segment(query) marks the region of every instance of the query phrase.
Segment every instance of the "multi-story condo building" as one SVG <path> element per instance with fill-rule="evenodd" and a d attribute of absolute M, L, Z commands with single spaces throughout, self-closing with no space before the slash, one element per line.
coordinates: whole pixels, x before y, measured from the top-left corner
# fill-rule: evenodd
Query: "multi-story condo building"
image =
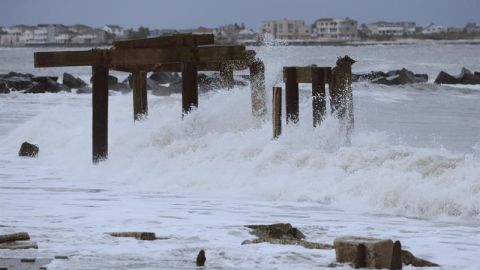
<path fill-rule="evenodd" d="M 266 21 L 262 22 L 261 33 L 264 37 L 269 36 L 274 39 L 287 40 L 300 40 L 311 39 L 311 31 L 310 27 L 305 26 L 304 20 L 294 20 L 285 19 L 281 20 L 274 20 Z"/>
<path fill-rule="evenodd" d="M 416 30 L 416 22 L 387 22 L 381 21 L 377 22 L 371 23 L 367 25 L 368 35 L 391 36 L 396 36 L 411 35 L 415 34 Z"/>
<path fill-rule="evenodd" d="M 351 19 L 347 17 L 348 18 L 324 18 L 316 20 L 312 26 L 312 33 L 313 37 L 320 41 L 345 41 L 356 40 L 358 36 L 358 24 L 356 20 Z"/>

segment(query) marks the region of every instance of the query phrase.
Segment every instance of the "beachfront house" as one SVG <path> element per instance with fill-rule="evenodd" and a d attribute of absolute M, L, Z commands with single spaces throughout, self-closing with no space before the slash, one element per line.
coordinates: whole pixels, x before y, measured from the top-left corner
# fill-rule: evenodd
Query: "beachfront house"
<path fill-rule="evenodd" d="M 347 17 L 348 18 L 324 18 L 316 20 L 312 26 L 312 37 L 320 41 L 347 41 L 356 40 L 358 37 L 358 24 L 356 20 L 351 19 Z"/>
<path fill-rule="evenodd" d="M 311 31 L 310 27 L 305 26 L 304 20 L 296 20 L 285 19 L 281 20 L 275 20 L 263 21 L 261 27 L 260 32 L 264 38 L 268 39 L 269 38 L 281 40 L 304 40 L 311 39 Z"/>
<path fill-rule="evenodd" d="M 367 33 L 372 36 L 406 36 L 415 34 L 416 30 L 416 22 L 392 22 L 378 21 L 380 22 L 375 22 L 367 25 L 367 29 L 368 29 Z"/>
<path fill-rule="evenodd" d="M 29 40 L 33 39 L 33 33 L 36 27 L 24 25 L 16 25 L 11 27 L 4 27 L 0 33 L 0 45 L 5 46 L 24 46 Z"/>
<path fill-rule="evenodd" d="M 117 25 L 106 25 L 101 29 L 108 33 L 113 35 L 116 37 L 123 37 L 125 34 L 125 30 L 121 27 Z"/>
<path fill-rule="evenodd" d="M 421 32 L 421 34 L 427 35 L 430 34 L 435 34 L 447 32 L 447 27 L 439 25 L 437 25 L 434 23 L 430 23 L 424 27 L 423 28 Z"/>
<path fill-rule="evenodd" d="M 464 31 L 469 34 L 480 33 L 480 24 L 478 23 L 467 23 L 465 27 L 464 26 Z"/>

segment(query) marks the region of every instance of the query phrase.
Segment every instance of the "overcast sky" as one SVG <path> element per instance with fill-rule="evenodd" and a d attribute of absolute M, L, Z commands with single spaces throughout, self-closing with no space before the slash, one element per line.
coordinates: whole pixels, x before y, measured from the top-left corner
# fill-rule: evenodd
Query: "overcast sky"
<path fill-rule="evenodd" d="M 288 18 L 295 19 L 303 19 L 310 25 L 315 19 L 323 17 L 350 17 L 356 19 L 361 23 L 365 23 L 381 20 L 410 20 L 422 25 L 432 22 L 443 25 L 463 27 L 467 22 L 480 22 L 480 0 L 173 0 L 169 1 L 159 0 L 0 0 L 0 25 L 7 26 L 18 24 L 26 24 L 35 25 L 40 23 L 85 24 L 98 27 L 108 24 L 116 24 L 129 28 L 143 25 L 152 28 L 188 28 L 200 26 L 214 27 L 224 24 L 236 22 L 243 22 L 249 27 L 258 30 L 261 20 Z"/>

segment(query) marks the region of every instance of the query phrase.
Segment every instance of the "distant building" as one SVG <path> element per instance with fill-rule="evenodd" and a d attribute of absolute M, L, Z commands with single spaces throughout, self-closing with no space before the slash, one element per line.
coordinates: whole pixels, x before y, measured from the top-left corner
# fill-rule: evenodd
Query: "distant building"
<path fill-rule="evenodd" d="M 172 35 L 177 33 L 179 32 L 175 29 L 152 29 L 154 30 L 150 30 L 150 37 L 155 37 L 168 35 Z"/>
<path fill-rule="evenodd" d="M 433 24 L 435 23 L 431 23 L 422 28 L 421 33 L 426 35 L 431 34 L 435 34 L 447 32 L 447 27 L 439 25 Z"/>
<path fill-rule="evenodd" d="M 356 40 L 358 37 L 358 22 L 347 17 L 343 19 L 325 18 L 319 19 L 315 21 L 312 27 L 312 36 L 317 39 L 321 41 L 341 41 Z"/>
<path fill-rule="evenodd" d="M 311 39 L 311 31 L 310 27 L 305 26 L 304 20 L 294 20 L 284 19 L 282 20 L 274 20 L 266 21 L 262 22 L 261 29 L 261 34 L 265 37 L 269 36 L 274 39 L 285 40 L 300 40 Z"/>
<path fill-rule="evenodd" d="M 33 33 L 36 27 L 24 25 L 14 25 L 16 26 L 8 27 L 4 27 L 1 33 L 0 34 L 0 45 L 7 46 L 22 46 L 30 40 L 33 39 Z"/>
<path fill-rule="evenodd" d="M 467 23 L 465 27 L 464 28 L 465 32 L 470 34 L 475 33 L 480 33 L 480 24 L 476 23 Z"/>
<path fill-rule="evenodd" d="M 371 23 L 367 25 L 368 33 L 369 35 L 388 36 L 398 36 L 411 35 L 415 34 L 416 30 L 416 22 L 390 22 L 380 21 L 378 22 Z"/>
<path fill-rule="evenodd" d="M 72 43 L 77 44 L 90 45 L 94 45 L 105 44 L 107 41 L 107 35 L 105 31 L 101 29 L 94 29 L 89 32 L 78 35 L 75 36 L 71 38 Z"/>
<path fill-rule="evenodd" d="M 198 27 L 198 28 L 193 30 L 193 34 L 213 34 L 215 30 L 214 29 L 201 26 L 202 27 Z"/>
<path fill-rule="evenodd" d="M 123 28 L 117 25 L 106 25 L 101 29 L 108 33 L 115 35 L 117 37 L 123 37 L 125 34 L 125 32 Z"/>
<path fill-rule="evenodd" d="M 77 34 L 86 34 L 91 32 L 92 30 L 93 32 L 93 28 L 89 26 L 81 24 L 76 24 L 67 27 L 69 31 L 70 31 Z"/>
<path fill-rule="evenodd" d="M 244 24 L 240 25 L 236 23 L 234 24 L 229 24 L 221 26 L 214 31 L 215 38 L 221 42 L 230 43 L 244 42 L 248 41 L 252 42 L 257 40 L 258 34 L 254 30 L 245 28 Z"/>

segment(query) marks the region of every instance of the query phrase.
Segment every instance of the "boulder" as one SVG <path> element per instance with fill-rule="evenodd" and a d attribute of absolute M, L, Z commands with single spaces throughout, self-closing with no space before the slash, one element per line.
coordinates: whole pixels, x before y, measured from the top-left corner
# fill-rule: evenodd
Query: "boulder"
<path fill-rule="evenodd" d="M 199 254 L 197 256 L 196 261 L 196 265 L 199 267 L 204 266 L 204 265 L 206 261 L 205 251 L 204 250 L 200 250 Z"/>
<path fill-rule="evenodd" d="M 86 86 L 88 84 L 81 79 L 77 77 L 77 78 L 72 75 L 68 73 L 63 73 L 62 83 L 67 86 L 71 88 L 79 89 Z"/>
<path fill-rule="evenodd" d="M 20 155 L 18 156 L 29 157 L 35 157 L 37 156 L 39 152 L 39 148 L 37 145 L 31 144 L 27 142 L 22 143 L 22 144 L 18 154 Z"/>
<path fill-rule="evenodd" d="M 160 84 L 167 84 L 171 83 L 176 82 L 182 78 L 175 72 L 153 72 L 148 78 L 154 81 L 155 81 Z"/>
<path fill-rule="evenodd" d="M 391 71 L 386 74 L 387 76 L 377 78 L 372 80 L 372 83 L 388 85 L 401 85 L 415 83 L 420 83 L 427 82 L 428 80 L 428 75 L 424 74 L 416 74 L 411 71 L 404 68 L 402 68 L 404 69 Z"/>
<path fill-rule="evenodd" d="M 440 266 L 436 264 L 416 257 L 407 250 L 403 250 L 400 241 L 393 242 L 391 239 L 380 239 L 348 236 L 335 239 L 334 244 L 337 262 L 342 263 L 352 263 L 355 268 L 367 268 L 380 269 L 384 268 L 391 269 L 401 269 L 403 264 L 421 267 Z"/>
<path fill-rule="evenodd" d="M 10 72 L 8 75 L 0 76 L 0 82 L 2 82 L 6 84 L 8 88 L 11 88 L 17 90 L 22 90 L 26 89 L 30 87 L 33 81 L 32 82 L 32 77 L 26 76 L 10 76 Z"/>
<path fill-rule="evenodd" d="M 441 71 L 438 75 L 435 81 L 436 84 L 472 84 L 470 85 L 480 84 L 480 73 L 477 72 L 473 73 L 469 70 L 463 67 L 459 75 L 455 76 L 448 74 L 447 72 Z"/>
<path fill-rule="evenodd" d="M 168 96 L 172 94 L 173 92 L 171 88 L 169 87 L 163 86 L 159 85 L 161 86 L 157 86 L 157 88 L 152 90 L 152 95 L 159 96 Z"/>
<path fill-rule="evenodd" d="M 391 269 L 393 250 L 394 244 L 392 240 L 384 240 L 372 238 L 350 237 L 342 237 L 334 240 L 334 245 L 337 262 L 344 263 L 354 263 L 356 267 L 361 267 L 378 269 L 385 268 Z"/>
<path fill-rule="evenodd" d="M 56 93 L 62 91 L 70 91 L 70 88 L 67 86 L 56 82 L 56 77 L 34 77 L 32 83 L 29 88 L 24 92 L 27 93 Z"/>
<path fill-rule="evenodd" d="M 252 240 L 247 240 L 242 242 L 242 245 L 249 244 L 265 243 L 285 245 L 300 245 L 306 248 L 311 249 L 333 249 L 332 245 L 319 243 L 310 242 L 304 240 L 305 236 L 302 232 L 288 223 L 278 223 L 280 224 L 262 225 L 248 225 L 245 227 L 252 229 L 251 233 L 259 238 Z"/>
<path fill-rule="evenodd" d="M 108 84 L 110 89 L 110 86 L 115 84 L 119 83 L 119 82 L 118 78 L 112 75 L 109 75 L 108 78 Z M 90 83 L 93 83 L 93 75 L 90 79 Z"/>
<path fill-rule="evenodd" d="M 92 88 L 89 86 L 85 86 L 83 87 L 79 89 L 78 89 L 76 93 L 79 94 L 91 94 L 92 92 Z"/>
<path fill-rule="evenodd" d="M 0 82 L 0 94 L 6 94 L 10 93 L 10 90 L 5 82 Z"/>
<path fill-rule="evenodd" d="M 150 241 L 158 239 L 165 239 L 163 238 L 157 238 L 154 232 L 114 232 L 112 233 L 107 233 L 111 236 L 116 237 L 130 237 L 135 238 L 139 240 L 146 240 Z"/>
<path fill-rule="evenodd" d="M 290 239 L 304 239 L 305 235 L 299 230 L 288 223 L 277 223 L 279 224 L 263 225 L 246 225 L 247 228 L 253 229 L 252 234 L 260 238 L 270 238 L 279 239 L 283 238 Z"/>
<path fill-rule="evenodd" d="M 121 93 L 126 93 L 131 91 L 130 85 L 126 83 L 115 83 L 113 84 L 109 84 L 109 90 L 118 91 L 123 92 Z"/>

